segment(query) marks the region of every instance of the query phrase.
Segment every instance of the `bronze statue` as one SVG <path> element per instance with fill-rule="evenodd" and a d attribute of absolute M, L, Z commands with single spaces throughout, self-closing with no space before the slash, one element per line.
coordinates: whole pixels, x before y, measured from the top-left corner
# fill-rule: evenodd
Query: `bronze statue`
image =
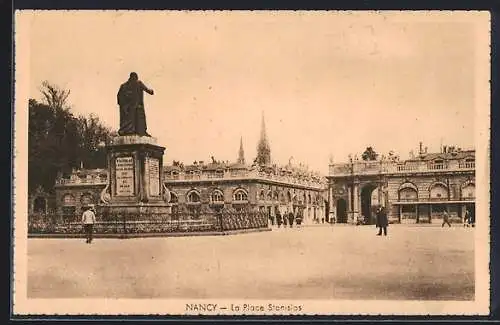
<path fill-rule="evenodd" d="M 139 79 L 137 73 L 132 72 L 127 82 L 123 83 L 120 87 L 117 96 L 118 105 L 120 106 L 120 128 L 118 132 L 119 135 L 130 135 L 151 136 L 147 133 L 147 129 L 144 105 L 143 94 L 145 92 L 151 95 L 154 94 L 153 90 L 145 86 Z"/>

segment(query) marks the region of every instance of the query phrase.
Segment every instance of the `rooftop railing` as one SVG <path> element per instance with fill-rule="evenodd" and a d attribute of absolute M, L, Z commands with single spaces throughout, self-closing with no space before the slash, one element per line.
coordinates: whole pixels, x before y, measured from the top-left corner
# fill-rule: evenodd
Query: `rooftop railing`
<path fill-rule="evenodd" d="M 202 173 L 193 175 L 193 174 L 179 172 L 173 173 L 164 173 L 164 181 L 198 181 L 202 180 L 225 179 L 231 180 L 246 179 L 255 179 L 268 180 L 285 183 L 319 188 L 326 186 L 326 181 L 298 176 L 270 174 L 264 172 L 260 172 L 256 170 L 252 170 L 248 171 L 232 171 L 216 174 Z"/>
<path fill-rule="evenodd" d="M 338 177 L 354 175 L 364 175 L 409 173 L 414 172 L 443 172 L 467 170 L 475 170 L 475 162 L 453 163 L 434 163 L 425 161 L 421 162 L 396 162 L 374 161 L 367 162 L 363 161 L 359 162 L 334 164 L 329 166 L 329 176 L 338 176 Z"/>

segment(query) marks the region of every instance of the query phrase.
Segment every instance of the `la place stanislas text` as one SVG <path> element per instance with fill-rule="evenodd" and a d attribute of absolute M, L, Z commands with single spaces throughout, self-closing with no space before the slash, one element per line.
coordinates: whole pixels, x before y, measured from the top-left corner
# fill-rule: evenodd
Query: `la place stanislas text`
<path fill-rule="evenodd" d="M 212 313 L 217 312 L 224 313 L 228 312 L 243 313 L 251 312 L 249 313 L 262 312 L 299 312 L 303 311 L 303 305 L 287 304 L 275 304 L 271 303 L 265 304 L 250 304 L 246 303 L 242 304 L 233 304 L 223 305 L 208 303 L 192 303 L 190 304 L 185 304 L 185 311 L 188 313 L 198 313 L 207 312 Z"/>

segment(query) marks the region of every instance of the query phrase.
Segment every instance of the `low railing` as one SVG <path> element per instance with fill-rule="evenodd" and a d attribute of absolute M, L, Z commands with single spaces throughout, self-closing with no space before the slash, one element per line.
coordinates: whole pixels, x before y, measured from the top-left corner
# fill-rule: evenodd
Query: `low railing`
<path fill-rule="evenodd" d="M 244 173 L 240 172 L 226 172 L 223 174 L 198 174 L 180 173 L 175 175 L 175 177 L 167 173 L 164 179 L 166 182 L 171 181 L 198 181 L 202 180 L 225 179 L 255 179 L 268 180 L 287 183 L 290 184 L 299 185 L 318 188 L 322 188 L 326 186 L 326 182 L 322 182 L 318 180 L 307 179 L 294 176 L 284 176 L 255 171 L 249 171 Z"/>
<path fill-rule="evenodd" d="M 107 182 L 107 178 L 93 178 L 89 179 L 85 178 L 79 178 L 73 179 L 59 178 L 61 179 L 56 179 L 55 184 L 58 185 L 76 185 L 80 184 L 99 185 L 106 184 Z"/>
<path fill-rule="evenodd" d="M 266 214 L 256 211 L 234 211 L 230 209 L 223 209 L 219 212 L 212 212 L 196 214 L 186 213 L 146 214 L 128 214 L 124 213 L 120 214 L 98 214 L 94 230 L 95 234 L 132 234 L 177 233 L 210 232 L 225 231 L 260 228 L 266 228 L 268 225 L 268 219 Z M 65 217 L 56 215 L 30 215 L 28 219 L 28 234 L 83 234 L 83 227 L 78 216 Z"/>

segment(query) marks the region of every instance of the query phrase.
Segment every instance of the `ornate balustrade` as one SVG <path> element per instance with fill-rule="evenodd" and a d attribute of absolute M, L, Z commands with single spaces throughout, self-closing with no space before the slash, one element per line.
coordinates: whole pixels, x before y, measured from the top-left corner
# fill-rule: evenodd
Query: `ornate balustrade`
<path fill-rule="evenodd" d="M 72 179 L 62 178 L 56 179 L 55 185 L 105 185 L 107 182 L 107 178 L 99 177 L 97 178 L 89 178 L 91 179 L 85 178 L 76 178 Z"/>
<path fill-rule="evenodd" d="M 268 180 L 290 184 L 321 188 L 326 187 L 326 182 L 303 178 L 295 176 L 271 174 L 269 174 L 255 170 L 251 170 L 247 171 L 231 171 L 218 174 L 200 173 L 202 174 L 192 174 L 180 172 L 173 175 L 174 174 L 165 173 L 165 181 L 194 181 L 220 179 L 253 179 Z"/>
<path fill-rule="evenodd" d="M 420 162 L 391 162 L 377 161 L 375 162 L 359 162 L 334 164 L 329 166 L 329 176 L 338 177 L 354 175 L 368 175 L 401 173 L 402 174 L 412 172 L 444 172 L 470 170 L 475 170 L 475 162 L 470 162 L 455 164 L 434 164 L 426 161 Z"/>

